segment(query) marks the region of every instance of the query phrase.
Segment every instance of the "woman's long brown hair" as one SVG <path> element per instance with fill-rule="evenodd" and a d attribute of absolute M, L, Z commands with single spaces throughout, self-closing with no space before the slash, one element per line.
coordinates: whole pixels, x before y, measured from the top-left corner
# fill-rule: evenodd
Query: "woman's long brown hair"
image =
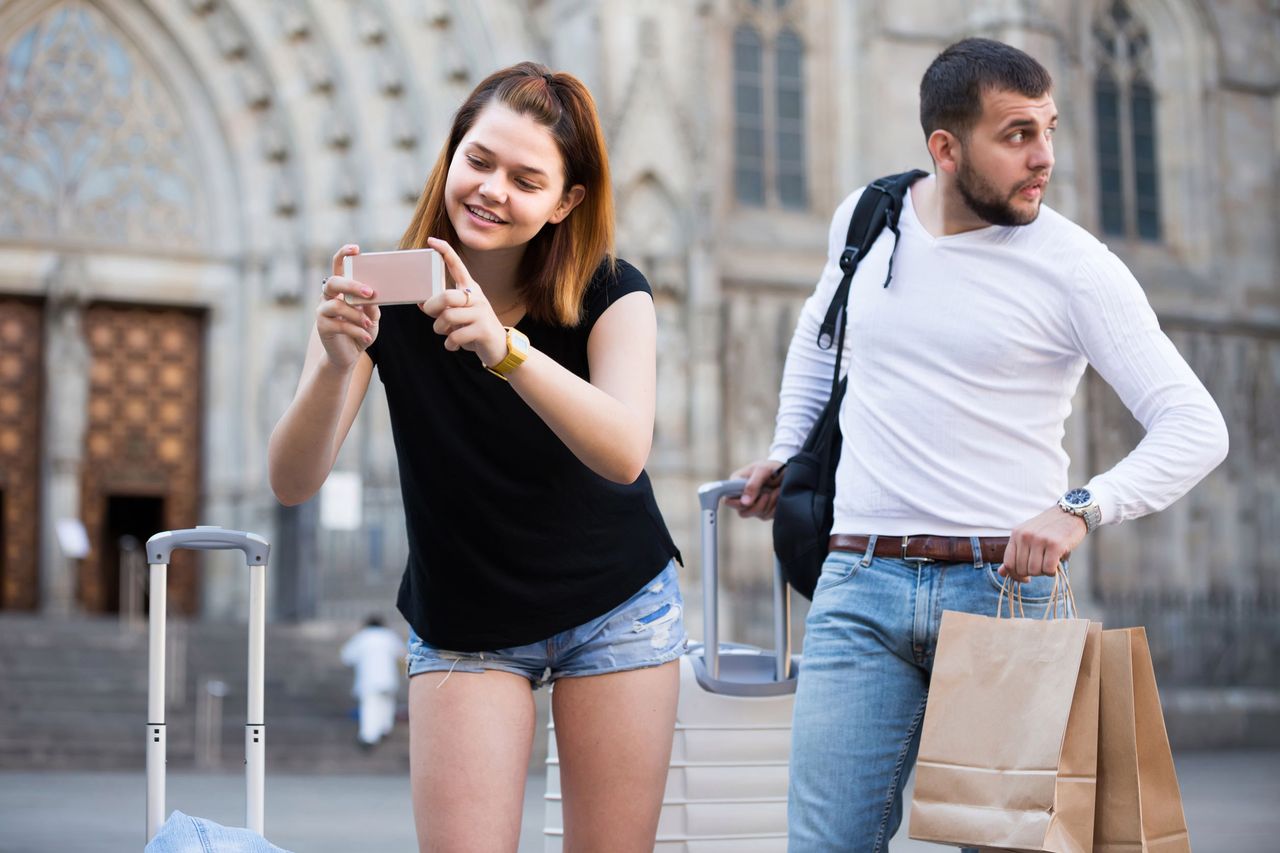
<path fill-rule="evenodd" d="M 565 176 L 564 192 L 579 184 L 586 190 L 583 200 L 558 224 L 547 223 L 528 244 L 518 269 L 517 288 L 528 315 L 538 320 L 572 327 L 580 322 L 586 287 L 603 260 L 614 261 L 614 211 L 606 146 L 593 99 L 583 83 L 571 74 L 551 71 L 538 63 L 522 62 L 496 72 L 480 83 L 457 111 L 447 140 L 430 174 L 399 247 L 403 249 L 426 247 L 427 237 L 439 237 L 456 246 L 458 238 L 445 209 L 444 196 L 447 172 L 460 143 L 483 108 L 495 100 L 548 128 L 562 154 Z"/>

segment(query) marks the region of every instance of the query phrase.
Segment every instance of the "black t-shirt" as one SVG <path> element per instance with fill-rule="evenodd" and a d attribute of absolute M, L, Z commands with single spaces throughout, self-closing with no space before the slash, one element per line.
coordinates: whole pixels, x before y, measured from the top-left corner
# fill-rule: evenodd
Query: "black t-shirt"
<path fill-rule="evenodd" d="M 461 651 L 491 650 L 536 642 L 600 616 L 632 596 L 678 553 L 658 509 L 647 473 L 630 485 L 615 484 L 587 469 L 508 384 L 486 371 L 473 351 L 447 352 L 429 317 L 416 305 L 383 307 L 378 338 L 368 350 L 386 391 L 397 455 L 410 552 L 396 605 L 417 633 L 434 646 Z M 518 324 L 534 347 L 583 379 L 588 379 L 587 339 L 595 322 L 614 301 L 631 292 L 652 292 L 640 271 L 619 259 L 613 272 L 602 264 L 584 295 L 584 320 L 574 329 L 525 319 Z"/>

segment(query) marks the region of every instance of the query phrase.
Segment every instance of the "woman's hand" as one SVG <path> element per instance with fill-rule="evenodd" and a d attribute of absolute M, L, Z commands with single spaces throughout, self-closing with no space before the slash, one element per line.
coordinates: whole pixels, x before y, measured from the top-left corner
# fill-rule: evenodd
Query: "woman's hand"
<path fill-rule="evenodd" d="M 476 353 L 484 365 L 492 367 L 507 356 L 506 330 L 480 287 L 472 278 L 454 249 L 442 239 L 430 238 L 427 244 L 441 254 L 455 286 L 432 298 L 420 306 L 422 311 L 435 319 L 433 328 L 436 333 L 445 336 L 444 347 L 450 351 L 464 349 Z"/>
<path fill-rule="evenodd" d="M 332 259 L 332 275 L 324 280 L 322 291 L 324 299 L 317 309 L 316 328 L 329 363 L 344 372 L 352 369 L 360 356 L 377 337 L 380 311 L 376 305 L 351 306 L 343 299 L 344 294 L 368 298 L 374 295 L 373 290 L 357 281 L 342 276 L 343 260 L 346 256 L 359 254 L 359 246 L 348 244 L 339 249 Z"/>

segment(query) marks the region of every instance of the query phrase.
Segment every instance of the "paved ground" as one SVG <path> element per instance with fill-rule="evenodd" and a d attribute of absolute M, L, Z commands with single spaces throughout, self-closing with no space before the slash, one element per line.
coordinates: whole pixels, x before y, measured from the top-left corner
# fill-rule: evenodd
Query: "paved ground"
<path fill-rule="evenodd" d="M 0 771 L 0 853 L 108 853 L 142 848 L 145 793 L 144 773 L 49 773 Z M 395 776 L 281 776 L 268 778 L 267 829 L 272 841 L 296 853 L 409 853 L 415 849 L 406 778 Z M 1275 853 L 1280 850 L 1280 752 L 1185 753 L 1176 758 L 1195 853 Z M 243 776 L 171 772 L 168 806 L 233 825 L 243 822 Z M 542 776 L 534 772 L 528 780 L 520 853 L 542 853 Z M 946 849 L 907 840 L 905 827 L 893 844 L 893 853 L 921 853 Z"/>

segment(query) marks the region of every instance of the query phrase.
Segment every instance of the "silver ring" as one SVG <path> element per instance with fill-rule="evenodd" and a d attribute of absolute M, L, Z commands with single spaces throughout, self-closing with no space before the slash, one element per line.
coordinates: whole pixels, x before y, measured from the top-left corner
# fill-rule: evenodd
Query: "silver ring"
<path fill-rule="evenodd" d="M 321 292 L 322 296 L 325 300 L 331 298 L 327 293 L 326 289 L 328 280 L 329 280 L 330 276 L 325 276 L 322 280 Z"/>
<path fill-rule="evenodd" d="M 467 287 L 463 289 L 465 298 L 464 307 L 470 306 L 471 302 L 471 287 Z"/>

